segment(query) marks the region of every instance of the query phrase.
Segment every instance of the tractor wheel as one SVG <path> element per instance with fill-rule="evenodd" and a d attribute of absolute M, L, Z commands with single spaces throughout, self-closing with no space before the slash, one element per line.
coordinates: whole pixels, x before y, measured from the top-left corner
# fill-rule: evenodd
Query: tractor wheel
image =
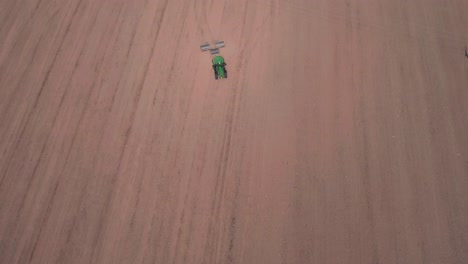
<path fill-rule="evenodd" d="M 228 78 L 228 73 L 226 69 L 227 68 L 223 68 L 224 72 L 224 78 Z"/>
<path fill-rule="evenodd" d="M 214 76 L 217 81 L 218 79 L 218 73 L 215 69 L 214 71 Z"/>

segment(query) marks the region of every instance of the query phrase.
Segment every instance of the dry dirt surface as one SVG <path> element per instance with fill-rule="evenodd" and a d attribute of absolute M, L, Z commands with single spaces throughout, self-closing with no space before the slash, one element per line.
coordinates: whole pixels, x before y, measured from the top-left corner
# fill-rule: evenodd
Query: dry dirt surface
<path fill-rule="evenodd" d="M 468 1 L 412 0 L 211 0 L 61 0 L 0 0 L 0 263 L 99 263 L 190 263 L 276 263 L 437 264 L 468 263 L 468 60 L 463 53 L 468 41 Z M 224 40 L 227 46 L 221 50 L 227 62 L 229 79 L 215 81 L 209 54 L 200 52 L 199 44 L 214 39 Z"/>

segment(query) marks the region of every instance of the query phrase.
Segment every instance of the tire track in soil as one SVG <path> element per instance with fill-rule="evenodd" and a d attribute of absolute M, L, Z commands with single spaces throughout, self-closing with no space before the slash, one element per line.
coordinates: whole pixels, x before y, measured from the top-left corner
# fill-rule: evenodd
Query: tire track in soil
<path fill-rule="evenodd" d="M 226 184 L 230 164 L 232 161 L 232 154 L 231 145 L 233 140 L 235 127 L 235 113 L 239 113 L 240 107 L 240 101 L 242 96 L 243 86 L 239 85 L 246 80 L 242 77 L 246 75 L 246 68 L 241 66 L 247 64 L 246 48 L 251 41 L 251 31 L 246 32 L 247 16 L 249 8 L 248 0 L 243 11 L 242 25 L 239 44 L 239 60 L 235 67 L 239 76 L 231 86 L 232 91 L 227 109 L 226 120 L 223 131 L 223 139 L 220 151 L 220 161 L 217 169 L 216 178 L 215 193 L 213 197 L 212 215 L 213 219 L 217 219 L 217 225 L 213 222 L 208 234 L 209 239 L 205 251 L 205 257 L 210 256 L 210 261 L 221 261 L 226 260 L 231 264 L 234 260 L 233 251 L 235 240 L 236 215 L 239 190 L 239 180 L 228 181 L 230 185 L 234 182 L 233 197 L 230 197 L 232 204 L 232 211 L 227 218 L 227 223 L 222 222 L 223 214 L 223 208 L 231 206 L 223 206 L 226 202 L 227 189 Z M 223 234 L 222 229 L 223 225 L 228 225 L 227 238 L 227 245 L 223 247 Z M 233 175 L 235 178 L 240 176 Z M 212 251 L 208 254 L 210 248 Z M 204 262 L 208 261 L 205 258 Z"/>
<path fill-rule="evenodd" d="M 22 207 L 23 209 L 25 199 L 28 194 L 31 187 L 32 180 L 35 176 L 39 165 L 41 161 L 44 156 L 44 152 L 51 138 L 51 134 L 50 132 L 41 148 L 41 150 L 36 163 L 34 167 L 33 171 L 29 178 L 27 187 L 25 194 L 22 198 L 20 204 L 19 210 L 15 219 L 17 219 L 22 212 Z M 50 199 L 48 208 L 40 229 L 34 243 L 33 248 L 29 256 L 29 262 L 31 262 L 33 256 L 40 236 L 42 228 L 44 224 L 48 217 L 48 211 L 50 214 L 50 209 L 52 206 L 58 186 L 59 186 L 60 180 L 58 180 L 54 188 L 53 194 Z M 78 56 L 75 64 L 71 72 L 71 76 L 68 80 L 67 85 L 64 86 L 68 88 L 70 84 L 75 75 L 77 69 L 81 58 L 86 47 L 86 43 L 84 43 Z M 52 123 L 51 130 L 55 127 L 57 119 L 61 110 L 63 106 L 64 100 L 67 96 L 69 89 L 62 94 L 62 95 L 56 112 Z M 62 44 L 66 37 L 77 13 L 79 9 L 81 2 L 80 1 L 75 10 L 62 40 Z M 41 86 L 40 92 L 36 98 L 33 109 L 37 106 L 41 93 L 47 82 L 47 76 Z M 94 25 L 96 21 L 98 12 L 96 12 L 96 16 L 94 16 L 93 22 L 90 23 L 89 30 L 90 32 L 92 29 L 92 25 Z M 54 57 L 54 62 L 57 59 L 60 49 L 59 49 Z M 72 146 L 76 135 L 76 131 L 72 137 Z M 28 121 L 33 113 L 32 110 L 28 116 Z M 70 147 L 67 153 L 67 158 L 72 148 Z M 78 122 L 78 126 L 82 120 L 82 115 Z M 52 68 L 54 63 L 52 63 L 51 67 L 48 72 L 50 72 Z M 25 126 L 21 134 L 22 135 L 24 133 L 26 126 Z M 10 229 L 10 233 L 13 231 L 17 229 Z M 17 141 L 18 145 L 22 136 Z M 0 186 L 2 185 L 2 181 L 0 181 Z"/>
<path fill-rule="evenodd" d="M 42 145 L 40 152 L 31 175 L 28 178 L 28 184 L 25 188 L 31 188 L 31 182 L 34 177 L 41 160 L 44 155 L 44 151 L 47 145 L 46 142 L 49 142 L 50 138 L 50 132 L 45 142 Z M 4 181 L 10 168 L 10 164 L 12 159 L 13 159 L 14 155 L 18 149 L 18 147 L 15 147 L 15 151 L 8 160 L 4 175 L 0 180 L 0 188 L 4 186 Z M 66 95 L 66 91 L 61 97 L 59 105 L 53 119 L 51 128 L 55 126 L 57 116 L 63 104 L 63 100 Z M 74 66 L 72 70 L 72 77 L 74 73 L 83 49 L 82 49 Z M 66 32 L 70 29 L 71 24 L 74 22 L 72 18 Z M 38 104 L 38 100 L 39 94 L 34 103 L 34 107 Z M 73 13 L 75 16 L 77 11 L 79 8 L 79 4 Z M 5 232 L 12 232 L 17 229 L 9 229 Z M 24 132 L 27 124 L 25 122 L 25 128 L 24 126 L 21 136 Z M 27 193 L 27 191 L 21 200 L 22 202 L 27 194 Z M 28 120 L 33 113 L 32 110 L 28 117 Z M 69 84 L 72 78 L 69 78 L 67 86 Z M 44 87 L 46 81 L 44 81 L 41 87 Z M 18 139 L 17 144 L 19 144 L 20 140 L 22 136 Z M 65 39 L 67 34 L 65 32 L 63 39 Z M 55 56 L 57 58 L 58 51 Z M 3 226 L 9 226 L 8 224 Z"/>
<path fill-rule="evenodd" d="M 5 164 L 4 171 L 0 180 L 0 186 L 2 186 L 3 181 L 6 176 L 8 169 L 10 165 L 11 161 L 18 150 L 19 144 L 26 130 L 27 126 L 31 120 L 31 116 L 34 114 L 34 110 L 36 109 L 40 99 L 45 86 L 48 82 L 50 74 L 58 57 L 61 53 L 63 44 L 66 38 L 69 33 L 69 31 L 79 9 L 80 5 L 82 1 L 81 0 L 73 12 L 72 17 L 64 32 L 63 36 L 60 41 L 60 44 L 48 69 L 44 79 L 41 83 L 38 93 L 35 97 L 34 102 L 31 109 L 28 114 L 25 113 L 26 118 L 22 118 L 25 120 L 20 127 L 20 131 L 19 135 L 15 141 L 14 146 L 12 153 Z"/>
<path fill-rule="evenodd" d="M 153 22 L 157 25 L 157 29 L 153 40 L 151 49 L 150 54 L 146 63 L 145 64 L 143 72 L 144 72 L 142 79 L 138 85 L 136 98 L 137 106 L 140 99 L 141 93 L 145 83 L 148 73 L 150 63 L 153 58 L 155 50 L 156 42 L 158 41 L 159 37 L 160 30 L 165 17 L 166 11 L 169 1 L 165 0 L 160 8 L 160 12 L 156 12 Z M 92 263 L 99 263 L 100 256 L 96 254 L 98 254 L 96 249 L 103 247 L 98 243 L 101 242 L 99 239 L 103 237 L 103 233 L 105 229 L 104 224 L 109 222 L 111 218 L 111 214 L 109 212 L 110 207 L 110 203 L 116 194 L 115 192 L 110 192 L 105 199 L 104 205 L 104 209 L 100 217 L 99 225 L 98 229 L 99 233 L 95 238 L 93 245 L 94 245 L 91 254 Z M 117 181 L 117 178 L 120 174 L 120 168 L 122 164 L 122 160 L 125 155 L 126 147 L 129 139 L 131 135 L 135 117 L 136 111 L 136 105 L 132 111 L 129 123 L 130 124 L 126 131 L 125 136 L 124 143 L 122 144 L 122 148 L 121 153 L 118 160 L 115 175 L 111 181 L 111 186 L 115 186 L 115 182 Z M 137 31 L 135 30 L 133 40 Z M 146 6 L 149 0 L 146 0 Z M 158 18 L 157 14 L 161 15 Z M 131 43 L 129 46 L 132 47 Z M 130 54 L 130 48 L 129 51 Z"/>

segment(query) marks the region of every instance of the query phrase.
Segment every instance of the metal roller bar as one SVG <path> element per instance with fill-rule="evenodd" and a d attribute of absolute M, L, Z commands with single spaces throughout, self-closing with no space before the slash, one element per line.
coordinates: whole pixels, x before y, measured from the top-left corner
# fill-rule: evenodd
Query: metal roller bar
<path fill-rule="evenodd" d="M 216 49 L 217 48 L 223 48 L 225 46 L 225 42 L 223 41 L 219 41 L 215 42 Z"/>
<path fill-rule="evenodd" d="M 200 46 L 200 47 L 202 51 L 205 51 L 210 50 L 210 45 L 207 43 L 203 44 Z"/>

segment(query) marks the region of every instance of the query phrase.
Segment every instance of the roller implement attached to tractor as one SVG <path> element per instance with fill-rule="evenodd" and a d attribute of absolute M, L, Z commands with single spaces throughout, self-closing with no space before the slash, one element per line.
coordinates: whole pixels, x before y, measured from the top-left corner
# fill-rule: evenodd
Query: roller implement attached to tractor
<path fill-rule="evenodd" d="M 202 51 L 207 51 L 209 50 L 212 57 L 212 65 L 214 72 L 214 76 L 216 80 L 221 79 L 227 78 L 227 74 L 226 65 L 224 58 L 220 55 L 218 54 L 220 53 L 219 49 L 224 47 L 225 45 L 224 41 L 215 41 L 213 46 L 208 43 L 202 44 L 200 47 Z"/>

